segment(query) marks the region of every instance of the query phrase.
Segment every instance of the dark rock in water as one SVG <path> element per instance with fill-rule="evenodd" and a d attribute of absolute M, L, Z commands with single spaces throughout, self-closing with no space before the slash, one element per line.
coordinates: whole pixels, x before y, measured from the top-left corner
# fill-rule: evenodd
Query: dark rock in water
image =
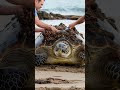
<path fill-rule="evenodd" d="M 72 20 L 76 20 L 81 16 L 71 15 L 66 15 L 56 14 L 49 12 L 51 13 L 48 13 L 44 11 L 39 11 L 38 14 L 39 18 L 45 20 L 43 19 L 51 20 L 58 19 L 56 20 L 67 19 Z"/>
<path fill-rule="evenodd" d="M 64 19 L 66 18 L 62 15 L 58 14 L 48 13 L 44 11 L 39 11 L 38 14 L 39 18 L 42 19 L 54 20 L 55 19 Z"/>
<path fill-rule="evenodd" d="M 66 17 L 65 15 L 66 19 L 72 20 L 76 20 L 81 16 L 71 15 L 66 15 Z"/>
<path fill-rule="evenodd" d="M 46 30 L 44 34 L 43 34 L 45 38 L 44 43 L 47 45 L 51 45 L 57 40 L 60 38 L 65 38 L 70 41 L 72 42 L 70 43 L 77 44 L 75 45 L 82 43 L 82 40 L 81 40 L 76 37 L 77 36 L 75 35 L 80 33 L 76 30 L 76 28 L 72 29 L 68 29 L 67 31 L 63 32 L 53 33 L 52 31 L 48 30 Z M 58 28 L 57 29 L 62 31 L 66 29 L 67 27 L 62 23 L 59 25 L 54 27 Z M 82 35 L 82 34 L 79 35 L 83 36 Z"/>
<path fill-rule="evenodd" d="M 38 15 L 40 19 L 53 19 L 53 18 L 49 13 L 42 11 L 37 13 L 39 14 Z"/>
<path fill-rule="evenodd" d="M 50 13 L 50 14 L 53 19 L 65 19 L 65 16 L 61 15 L 62 14 L 58 14 Z"/>

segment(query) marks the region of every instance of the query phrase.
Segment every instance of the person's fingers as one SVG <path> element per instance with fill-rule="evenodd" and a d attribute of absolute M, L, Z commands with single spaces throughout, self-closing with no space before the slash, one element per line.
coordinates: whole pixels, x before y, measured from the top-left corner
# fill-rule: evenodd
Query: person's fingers
<path fill-rule="evenodd" d="M 72 29 L 73 27 L 72 23 L 71 25 L 70 23 L 69 28 Z"/>
<path fill-rule="evenodd" d="M 60 32 L 60 30 L 57 30 L 57 32 Z"/>
<path fill-rule="evenodd" d="M 59 32 L 61 31 L 55 28 L 57 27 L 51 26 L 51 29 L 54 34 L 58 32 Z"/>
<path fill-rule="evenodd" d="M 61 30 L 56 29 L 55 32 L 59 32 Z"/>
<path fill-rule="evenodd" d="M 74 23 L 73 23 L 69 25 L 70 29 L 73 29 L 74 28 L 76 24 Z"/>

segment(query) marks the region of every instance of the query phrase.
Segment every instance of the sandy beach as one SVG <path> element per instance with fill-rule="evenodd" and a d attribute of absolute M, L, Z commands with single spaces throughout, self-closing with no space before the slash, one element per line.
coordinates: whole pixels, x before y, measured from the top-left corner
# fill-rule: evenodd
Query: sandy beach
<path fill-rule="evenodd" d="M 79 68 L 75 66 L 71 67 L 73 66 L 67 66 L 51 65 L 44 65 L 40 67 L 36 67 L 35 72 L 35 90 L 84 90 L 85 88 L 85 77 L 84 68 Z"/>

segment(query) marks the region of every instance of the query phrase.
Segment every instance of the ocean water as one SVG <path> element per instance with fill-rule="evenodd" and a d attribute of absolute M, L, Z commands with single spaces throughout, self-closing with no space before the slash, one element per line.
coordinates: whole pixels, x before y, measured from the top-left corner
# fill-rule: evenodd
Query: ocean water
<path fill-rule="evenodd" d="M 85 14 L 85 0 L 46 0 L 41 10 L 48 11 L 46 12 L 51 12 L 59 14 L 68 15 L 80 15 L 80 16 Z"/>

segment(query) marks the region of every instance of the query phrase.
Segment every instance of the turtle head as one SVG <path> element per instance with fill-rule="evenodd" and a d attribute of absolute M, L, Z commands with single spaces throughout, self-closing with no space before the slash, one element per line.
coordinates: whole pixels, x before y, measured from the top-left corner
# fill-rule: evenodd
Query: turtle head
<path fill-rule="evenodd" d="M 69 56 L 71 53 L 71 48 L 68 42 L 66 41 L 58 41 L 55 45 L 53 51 L 54 49 L 54 54 L 59 57 L 65 58 Z"/>

